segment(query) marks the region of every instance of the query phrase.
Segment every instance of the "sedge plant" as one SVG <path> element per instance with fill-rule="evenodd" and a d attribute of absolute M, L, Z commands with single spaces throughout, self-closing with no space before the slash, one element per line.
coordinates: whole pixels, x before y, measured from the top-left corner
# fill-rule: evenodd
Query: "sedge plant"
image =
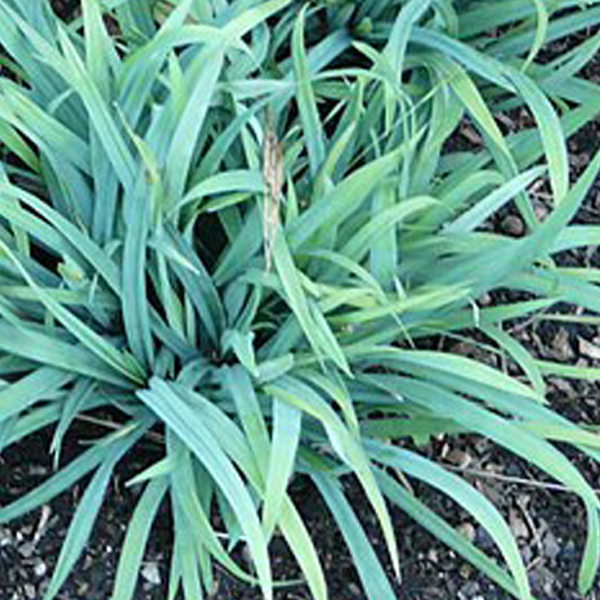
<path fill-rule="evenodd" d="M 174 529 L 167 597 L 203 598 L 211 588 L 215 563 L 272 599 L 276 583 L 267 551 L 274 536 L 284 538 L 314 599 L 328 599 L 326 574 L 289 484 L 298 475 L 314 483 L 350 551 L 368 599 L 393 600 L 404 561 L 389 512 L 399 507 L 515 598 L 532 599 L 527 573 L 512 532 L 497 508 L 468 482 L 420 453 L 412 441 L 466 433 L 485 437 L 534 465 L 581 499 L 589 527 L 577 585 L 583 594 L 592 587 L 600 557 L 599 501 L 592 488 L 555 442 L 567 443 L 598 461 L 600 438 L 554 412 L 545 399 L 546 374 L 597 379 L 598 371 L 539 360 L 505 331 L 505 323 L 547 312 L 559 301 L 600 313 L 595 271 L 560 268 L 552 258 L 560 251 L 598 243 L 600 228 L 569 225 L 599 174 L 600 154 L 572 181 L 565 140 L 600 114 L 598 85 L 577 75 L 600 46 L 600 36 L 576 37 L 600 21 L 600 3 L 575 1 L 367 0 L 360 3 L 280 0 L 81 0 L 81 12 L 68 22 L 56 17 L 48 0 L 0 0 L 0 141 L 0 448 L 23 443 L 29 435 L 50 428 L 56 469 L 46 482 L 0 509 L 0 524 L 32 511 L 86 477 L 87 483 L 65 538 L 45 598 L 56 597 L 84 549 L 113 473 L 150 435 L 162 457 L 128 482 L 143 488 L 126 530 L 111 599 L 132 599 L 145 546 L 160 506 L 168 502 Z M 500 562 L 475 546 L 404 485 L 399 473 L 445 493 L 490 534 Z M 467 357 L 428 349 L 427 339 L 476 331 L 495 352 L 514 361 L 522 374 L 514 377 Z M 341 483 L 350 476 L 360 485 L 376 517 L 387 551 L 387 568 L 374 552 Z M 106 436 L 67 461 L 60 451 L 73 422 L 95 413 L 111 417 Z M 518 239 L 488 229 L 489 219 L 509 205 L 521 216 L 527 233 Z M 549 216 L 541 221 L 532 206 L 531 185 L 546 179 L 553 200 Z M 525 110 L 534 125 L 511 134 L 500 129 L 499 112 Z M 544 45 L 569 35 L 575 40 L 570 51 L 545 61 L 538 60 Z M 448 142 L 465 122 L 477 133 L 478 143 L 463 151 Z M 528 293 L 501 305 L 483 305 L 479 299 L 499 288 Z M 237 563 L 231 550 L 245 545 L 253 566 Z"/>

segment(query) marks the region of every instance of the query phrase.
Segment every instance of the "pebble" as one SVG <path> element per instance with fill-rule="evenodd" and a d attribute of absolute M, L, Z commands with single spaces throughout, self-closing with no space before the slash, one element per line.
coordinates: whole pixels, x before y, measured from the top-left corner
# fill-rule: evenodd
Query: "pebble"
<path fill-rule="evenodd" d="M 32 476 L 44 476 L 48 474 L 48 469 L 45 467 L 41 465 L 31 465 L 29 468 L 29 474 Z"/>
<path fill-rule="evenodd" d="M 38 558 L 35 562 L 34 567 L 34 571 L 35 575 L 39 578 L 43 577 L 47 572 L 47 567 L 46 563 L 42 560 Z"/>
<path fill-rule="evenodd" d="M 522 236 L 525 232 L 525 227 L 523 221 L 518 217 L 514 215 L 508 215 L 503 221 L 501 225 L 502 230 L 511 236 L 518 237 Z"/>
<path fill-rule="evenodd" d="M 571 539 L 562 547 L 562 551 L 561 553 L 563 558 L 567 560 L 571 560 L 576 558 L 578 552 L 575 544 Z"/>
<path fill-rule="evenodd" d="M 473 542 L 476 536 L 476 530 L 474 526 L 469 522 L 464 522 L 457 527 L 457 531 L 469 541 Z"/>
<path fill-rule="evenodd" d="M 469 582 L 462 587 L 458 592 L 458 598 L 461 600 L 473 600 L 481 592 L 480 585 L 476 582 Z"/>
<path fill-rule="evenodd" d="M 20 555 L 24 558 L 29 558 L 32 556 L 35 549 L 35 545 L 31 542 L 25 542 L 18 547 L 18 551 Z"/>
<path fill-rule="evenodd" d="M 466 580 L 470 579 L 472 576 L 474 571 L 472 566 L 468 563 L 464 563 L 459 569 L 459 573 L 462 578 Z"/>
<path fill-rule="evenodd" d="M 509 522 L 510 528 L 512 532 L 516 538 L 528 539 L 530 535 L 529 529 L 526 523 L 514 509 L 510 509 L 509 514 Z"/>
<path fill-rule="evenodd" d="M 0 528 L 0 547 L 2 547 L 9 546 L 13 544 L 13 537 L 11 531 L 7 529 Z"/>
<path fill-rule="evenodd" d="M 78 596 L 79 595 L 84 597 L 86 596 L 88 592 L 90 587 L 88 583 L 82 582 L 84 583 L 80 583 L 77 589 Z"/>
<path fill-rule="evenodd" d="M 156 562 L 148 562 L 143 565 L 141 570 L 141 574 L 144 579 L 149 583 L 153 585 L 160 585 L 161 581 L 160 573 L 158 565 Z"/>
<path fill-rule="evenodd" d="M 554 535 L 550 532 L 547 532 L 543 540 L 543 544 L 544 552 L 545 556 L 551 560 L 555 560 L 561 552 L 561 546 Z"/>
<path fill-rule="evenodd" d="M 477 528 L 475 542 L 484 550 L 489 550 L 495 547 L 495 543 L 493 539 L 486 529 L 481 526 Z"/>

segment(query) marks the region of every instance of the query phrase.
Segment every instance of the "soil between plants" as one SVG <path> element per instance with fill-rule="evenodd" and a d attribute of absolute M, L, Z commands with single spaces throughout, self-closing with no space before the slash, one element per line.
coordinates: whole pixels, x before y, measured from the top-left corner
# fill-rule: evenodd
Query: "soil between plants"
<path fill-rule="evenodd" d="M 506 517 L 525 557 L 535 597 L 541 600 L 582 600 L 576 592 L 576 574 L 585 538 L 585 516 L 581 504 L 570 494 L 552 488 L 524 462 L 473 436 L 460 436 L 451 440 L 435 440 L 419 450 L 460 472 L 497 505 Z M 85 486 L 84 480 L 43 508 L 0 527 L 0 600 L 34 600 L 43 597 L 68 526 Z M 414 600 L 502 600 L 511 598 L 398 510 L 392 512 L 401 551 L 403 583 L 396 586 L 397 597 Z M 97 521 L 92 540 L 58 598 L 65 600 L 103 600 L 109 598 L 124 532 L 140 490 L 123 485 L 131 475 L 158 457 L 152 447 L 134 454 L 132 463 L 117 471 Z M 341 537 L 314 489 L 304 480 L 298 479 L 291 488 L 318 548 L 326 572 L 332 600 L 359 600 L 365 597 Z M 47 448 L 51 438 L 50 432 L 37 435 L 5 452 L 0 463 L 0 506 L 22 495 L 26 490 L 43 481 L 53 471 Z M 171 524 L 168 505 L 164 504 L 152 533 L 135 600 L 162 600 L 167 597 L 167 589 Z M 463 511 L 440 494 L 412 482 L 414 492 L 482 548 L 494 554 L 493 544 L 485 532 Z M 565 382 L 561 382 L 562 392 L 553 394 L 556 408 L 579 421 L 600 423 L 600 389 L 584 383 L 565 392 Z M 349 479 L 346 490 L 377 553 L 385 559 L 384 546 L 372 512 L 357 486 Z M 239 583 L 217 568 L 211 599 L 259 600 L 260 592 Z M 272 548 L 276 577 L 290 580 L 299 576 L 285 544 L 275 542 Z M 600 487 L 600 466 L 572 452 L 574 461 L 593 485 Z M 296 584 L 277 592 L 278 600 L 310 600 L 306 587 Z M 100 432 L 84 424 L 75 434 L 93 440 Z M 64 449 L 67 455 L 77 451 L 73 437 Z M 588 599 L 600 598 L 600 581 Z M 244 565 L 245 555 L 242 549 L 236 558 Z"/>

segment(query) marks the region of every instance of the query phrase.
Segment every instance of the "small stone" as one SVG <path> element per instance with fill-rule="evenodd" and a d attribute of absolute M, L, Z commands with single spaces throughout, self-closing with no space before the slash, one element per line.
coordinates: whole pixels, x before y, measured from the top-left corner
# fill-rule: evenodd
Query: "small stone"
<path fill-rule="evenodd" d="M 141 570 L 141 574 L 144 579 L 149 583 L 153 585 L 160 585 L 161 581 L 160 573 L 158 565 L 156 562 L 148 562 L 143 565 Z"/>
<path fill-rule="evenodd" d="M 516 237 L 522 236 L 525 232 L 525 227 L 523 222 L 520 218 L 515 215 L 508 215 L 502 222 L 501 227 L 502 231 L 503 231 L 509 235 Z"/>
<path fill-rule="evenodd" d="M 495 547 L 495 543 L 494 540 L 485 528 L 481 527 L 477 527 L 476 536 L 475 542 L 484 550 L 489 550 Z"/>
<path fill-rule="evenodd" d="M 29 558 L 32 556 L 35 549 L 35 545 L 31 542 L 26 542 L 24 543 L 18 547 L 18 551 L 20 555 L 24 558 Z"/>
<path fill-rule="evenodd" d="M 481 590 L 479 583 L 475 582 L 469 582 L 463 586 L 458 592 L 458 598 L 461 600 L 473 600 L 478 597 Z"/>
<path fill-rule="evenodd" d="M 34 573 L 38 578 L 42 578 L 47 572 L 47 566 L 41 559 L 37 559 L 35 562 L 34 567 Z"/>
<path fill-rule="evenodd" d="M 472 462 L 472 458 L 469 453 L 464 451 L 456 448 L 449 451 L 445 457 L 446 461 L 452 464 L 461 468 L 466 468 Z"/>
<path fill-rule="evenodd" d="M 561 551 L 561 547 L 555 536 L 549 531 L 544 535 L 543 544 L 544 552 L 545 556 L 551 560 L 555 560 Z"/>
<path fill-rule="evenodd" d="M 566 329 L 560 329 L 552 342 L 551 358 L 554 358 L 562 362 L 566 362 L 574 358 L 574 354 L 573 349 L 570 344 L 569 335 Z"/>
<path fill-rule="evenodd" d="M 45 467 L 41 465 L 31 465 L 29 468 L 29 474 L 32 476 L 44 476 L 48 474 L 48 469 Z"/>
<path fill-rule="evenodd" d="M 492 296 L 488 293 L 484 293 L 479 299 L 479 304 L 482 306 L 488 306 L 492 304 L 493 300 Z"/>
<path fill-rule="evenodd" d="M 473 542 L 476 536 L 476 532 L 475 528 L 472 523 L 468 522 L 464 522 L 457 527 L 457 531 L 470 542 Z"/>
<path fill-rule="evenodd" d="M 577 548 L 575 544 L 572 540 L 569 540 L 564 546 L 562 550 L 562 558 L 566 560 L 574 560 L 577 556 Z"/>
<path fill-rule="evenodd" d="M 86 596 L 89 590 L 90 585 L 84 582 L 80 584 L 79 585 L 77 589 L 77 594 L 81 596 Z"/>
<path fill-rule="evenodd" d="M 518 512 L 512 509 L 509 512 L 509 520 L 510 528 L 516 538 L 527 539 L 531 536 L 528 528 L 524 520 L 520 516 Z"/>
<path fill-rule="evenodd" d="M 589 357 L 595 360 L 600 360 L 600 346 L 597 345 L 586 340 L 585 338 L 579 337 L 578 339 L 579 353 Z"/>
<path fill-rule="evenodd" d="M 13 537 L 11 531 L 7 529 L 0 528 L 0 547 L 2 547 L 9 546 L 13 544 Z"/>
<path fill-rule="evenodd" d="M 459 568 L 459 573 L 462 578 L 466 580 L 470 579 L 473 574 L 473 567 L 469 564 L 465 563 Z"/>
<path fill-rule="evenodd" d="M 532 586 L 541 590 L 550 597 L 555 597 L 554 588 L 556 581 L 556 575 L 552 571 L 541 564 L 539 564 L 530 572 L 530 579 Z"/>
<path fill-rule="evenodd" d="M 36 596 L 36 590 L 35 586 L 27 582 L 24 586 L 24 590 L 26 597 L 32 600 L 35 600 Z"/>

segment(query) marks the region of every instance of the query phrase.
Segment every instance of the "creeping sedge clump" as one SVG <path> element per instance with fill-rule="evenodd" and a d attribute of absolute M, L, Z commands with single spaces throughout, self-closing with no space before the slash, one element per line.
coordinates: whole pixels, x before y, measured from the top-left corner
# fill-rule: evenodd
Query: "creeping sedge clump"
<path fill-rule="evenodd" d="M 417 451 L 431 436 L 482 435 L 533 464 L 582 499 L 589 531 L 579 574 L 579 591 L 589 591 L 597 571 L 600 545 L 597 495 L 555 442 L 570 444 L 596 461 L 600 457 L 598 436 L 555 413 L 545 401 L 545 375 L 598 378 L 597 370 L 540 361 L 505 331 L 504 324 L 527 317 L 547 318 L 559 300 L 597 313 L 600 303 L 594 273 L 561 269 L 552 259 L 557 252 L 597 242 L 598 228 L 569 225 L 599 173 L 600 155 L 571 183 L 566 138 L 598 116 L 598 86 L 576 75 L 600 46 L 599 33 L 545 64 L 536 58 L 545 43 L 598 25 L 596 2 L 485 2 L 437 0 L 337 2 L 82 0 L 80 17 L 67 23 L 55 16 L 48 0 L 0 0 L 0 43 L 4 51 L 0 81 L 0 447 L 23 443 L 32 433 L 52 427 L 56 471 L 44 484 L 0 509 L 0 524 L 35 509 L 89 476 L 44 597 L 55 598 L 84 549 L 113 472 L 150 436 L 162 458 L 128 482 L 143 487 L 122 547 L 112 599 L 131 599 L 153 519 L 166 500 L 174 520 L 169 597 L 201 598 L 211 587 L 215 562 L 271 599 L 275 583 L 267 549 L 274 535 L 285 539 L 314 598 L 328 599 L 326 579 L 312 535 L 287 488 L 296 475 L 309 479 L 321 494 L 348 547 L 368 599 L 394 599 L 403 565 L 389 507 L 399 507 L 516 598 L 531 599 L 527 573 L 511 530 L 497 509 L 475 487 Z M 424 482 L 452 498 L 488 532 L 502 558 L 502 565 L 462 536 L 404 485 L 404 476 Z M 466 357 L 428 349 L 427 340 L 458 335 L 486 341 L 487 349 L 521 369 L 515 377 Z M 107 435 L 69 461 L 60 454 L 64 436 L 76 418 L 100 414 L 111 421 Z M 388 555 L 376 556 L 341 484 L 350 476 L 360 484 L 377 520 Z M 485 228 L 491 217 L 509 207 L 524 224 L 525 235 L 516 239 Z M 553 196 L 550 215 L 541 222 L 533 208 L 530 187 L 544 177 Z M 514 109 L 526 111 L 536 126 L 507 136 L 495 116 Z M 479 299 L 499 288 L 528 293 L 528 299 L 484 306 Z M 447 142 L 460 125 L 470 127 L 473 146 L 461 152 Z M 253 568 L 236 563 L 231 551 L 243 543 L 250 552 Z"/>

